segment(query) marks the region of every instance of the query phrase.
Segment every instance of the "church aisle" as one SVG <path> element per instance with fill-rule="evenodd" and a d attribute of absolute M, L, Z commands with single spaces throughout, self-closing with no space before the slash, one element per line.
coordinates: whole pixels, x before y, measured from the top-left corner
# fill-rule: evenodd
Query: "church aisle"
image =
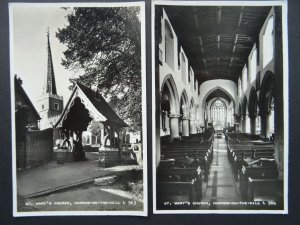
<path fill-rule="evenodd" d="M 227 156 L 226 146 L 226 142 L 223 133 L 221 138 L 216 138 L 215 136 L 214 143 L 214 156 L 213 161 L 211 166 L 209 180 L 205 189 L 204 190 L 204 196 L 202 201 L 206 202 L 210 202 L 210 206 L 209 209 L 226 209 L 237 208 L 233 205 L 227 206 L 223 204 L 219 206 L 213 202 L 240 202 L 240 197 L 238 187 L 238 182 L 235 182 L 233 177 L 232 172 Z"/>

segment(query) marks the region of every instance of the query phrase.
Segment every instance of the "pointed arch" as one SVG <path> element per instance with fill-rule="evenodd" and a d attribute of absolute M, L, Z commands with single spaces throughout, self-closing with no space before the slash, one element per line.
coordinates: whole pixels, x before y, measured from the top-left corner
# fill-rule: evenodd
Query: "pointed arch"
<path fill-rule="evenodd" d="M 227 91 L 223 88 L 219 86 L 217 86 L 211 89 L 211 90 L 207 92 L 203 99 L 203 104 L 204 106 L 207 99 L 209 95 L 210 97 L 211 93 L 212 93 L 217 90 L 219 90 L 225 93 L 230 99 L 233 103 L 234 114 L 236 110 L 235 109 L 236 102 L 235 101 L 234 97 Z"/>
<path fill-rule="evenodd" d="M 240 115 L 245 116 L 247 115 L 247 98 L 248 97 L 244 96 L 242 104 L 242 114 Z"/>
<path fill-rule="evenodd" d="M 170 103 L 170 112 L 178 114 L 179 112 L 179 100 L 177 88 L 174 80 L 171 74 L 168 74 L 164 79 L 162 83 L 161 90 L 161 99 L 162 99 L 164 94 L 167 95 L 168 99 L 168 100 Z M 162 100 L 161 102 L 163 102 Z"/>
<path fill-rule="evenodd" d="M 188 117 L 189 115 L 189 102 L 186 90 L 184 88 L 181 94 L 180 101 L 180 114 L 184 117 Z"/>
<path fill-rule="evenodd" d="M 254 87 L 252 87 L 250 91 L 249 98 L 248 108 L 249 116 L 251 117 L 255 117 L 257 116 L 257 112 L 258 102 L 256 91 Z"/>
<path fill-rule="evenodd" d="M 189 113 L 190 117 L 193 118 L 195 117 L 195 102 L 193 96 L 190 101 L 189 108 L 190 112 Z"/>
<path fill-rule="evenodd" d="M 216 126 L 216 128 L 220 128 L 216 130 L 218 130 L 226 125 L 227 119 L 227 111 L 226 100 L 222 98 L 217 98 L 213 100 L 210 106 L 211 120 L 212 121 L 214 122 L 214 126 Z"/>
<path fill-rule="evenodd" d="M 271 99 L 273 95 L 274 76 L 274 75 L 271 71 L 267 71 L 264 76 L 262 81 L 261 86 L 259 97 L 259 107 L 260 113 L 265 114 L 266 114 L 269 112 L 270 104 Z"/>

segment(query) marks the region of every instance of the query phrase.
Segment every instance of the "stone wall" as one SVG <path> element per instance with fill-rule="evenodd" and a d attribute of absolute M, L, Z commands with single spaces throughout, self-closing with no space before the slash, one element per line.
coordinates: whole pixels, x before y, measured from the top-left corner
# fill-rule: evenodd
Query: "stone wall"
<path fill-rule="evenodd" d="M 113 148 L 103 147 L 103 149 L 99 150 L 99 166 L 106 167 L 114 166 L 115 165 L 120 164 L 120 152 L 117 148 Z"/>
<path fill-rule="evenodd" d="M 28 131 L 26 134 L 26 139 L 25 158 L 25 168 L 29 168 L 37 166 L 42 164 L 53 159 L 53 128 L 43 130 L 39 131 Z"/>

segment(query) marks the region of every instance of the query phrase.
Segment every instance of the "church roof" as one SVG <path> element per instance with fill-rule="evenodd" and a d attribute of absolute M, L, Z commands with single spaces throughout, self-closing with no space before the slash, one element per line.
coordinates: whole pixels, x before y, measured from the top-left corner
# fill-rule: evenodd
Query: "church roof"
<path fill-rule="evenodd" d="M 100 93 L 96 92 L 82 84 L 78 82 L 75 82 L 75 87 L 60 118 L 55 126 L 56 127 L 61 127 L 62 125 L 63 120 L 67 117 L 68 112 L 70 109 L 75 98 L 78 97 L 82 99 L 85 106 L 89 111 L 92 117 L 98 121 L 105 123 L 111 124 L 115 124 L 121 127 L 125 127 L 128 126 L 117 114 L 110 106 L 101 95 Z"/>
<path fill-rule="evenodd" d="M 22 86 L 22 81 L 17 78 L 17 76 L 15 76 L 14 79 L 15 88 L 15 92 L 17 92 L 24 98 L 22 99 L 26 102 L 23 102 L 23 103 L 28 105 L 31 109 L 31 111 L 36 119 L 36 120 L 40 120 L 41 119 L 39 114 L 32 103 Z"/>

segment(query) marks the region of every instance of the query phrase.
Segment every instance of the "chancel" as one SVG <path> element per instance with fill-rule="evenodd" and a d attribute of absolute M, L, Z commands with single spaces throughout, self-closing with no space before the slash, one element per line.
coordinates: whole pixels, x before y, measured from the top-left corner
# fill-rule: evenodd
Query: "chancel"
<path fill-rule="evenodd" d="M 156 206 L 158 210 L 182 209 L 197 210 L 249 210 L 253 209 L 276 210 L 284 210 L 284 152 L 288 150 L 284 148 L 284 94 L 284 78 L 283 57 L 282 18 L 282 6 L 204 6 L 162 5 L 156 4 L 155 9 L 155 79 L 156 101 L 156 144 L 155 148 L 156 182 Z"/>

